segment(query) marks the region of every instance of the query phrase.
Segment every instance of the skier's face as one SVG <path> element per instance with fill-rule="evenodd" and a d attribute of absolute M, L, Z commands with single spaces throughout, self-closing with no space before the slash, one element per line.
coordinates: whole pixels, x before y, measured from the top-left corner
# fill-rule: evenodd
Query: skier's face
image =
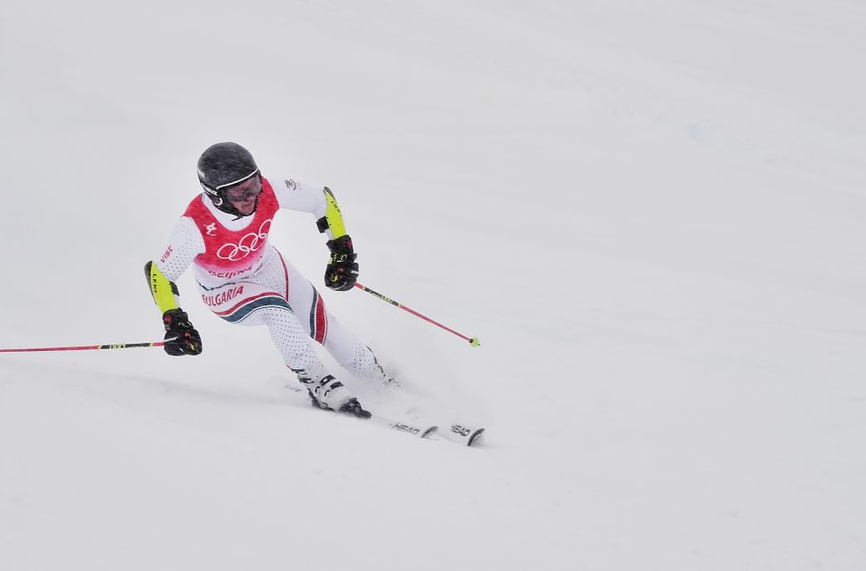
<path fill-rule="evenodd" d="M 262 190 L 261 180 L 259 176 L 254 177 L 239 184 L 224 190 L 224 194 L 226 198 L 241 214 L 246 215 L 252 214 L 255 210 L 258 198 Z"/>

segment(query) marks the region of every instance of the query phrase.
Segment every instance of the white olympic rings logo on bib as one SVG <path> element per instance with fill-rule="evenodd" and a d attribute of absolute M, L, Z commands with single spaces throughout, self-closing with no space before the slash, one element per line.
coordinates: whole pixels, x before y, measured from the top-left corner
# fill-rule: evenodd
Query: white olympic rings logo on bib
<path fill-rule="evenodd" d="M 258 250 L 266 243 L 268 232 L 272 219 L 268 219 L 261 224 L 258 233 L 251 232 L 242 237 L 237 244 L 231 243 L 227 243 L 220 247 L 216 254 L 221 259 L 232 261 L 237 261 L 246 258 L 249 254 Z"/>

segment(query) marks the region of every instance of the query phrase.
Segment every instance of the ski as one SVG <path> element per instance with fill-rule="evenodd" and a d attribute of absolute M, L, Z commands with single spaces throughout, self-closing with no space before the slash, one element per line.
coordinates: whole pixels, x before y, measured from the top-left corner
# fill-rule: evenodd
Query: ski
<path fill-rule="evenodd" d="M 387 429 L 405 433 L 425 439 L 449 442 L 471 447 L 479 444 L 482 435 L 486 429 L 482 427 L 475 427 L 464 424 L 452 423 L 447 431 L 440 431 L 437 424 L 418 424 L 389 418 L 368 410 L 363 410 L 371 416 L 363 416 L 351 411 L 336 412 L 337 414 L 356 418 L 364 421 L 368 421 Z M 303 389 L 289 383 L 286 387 L 295 392 L 302 393 Z M 313 408 L 318 408 L 314 403 Z"/>
<path fill-rule="evenodd" d="M 372 416 L 366 420 L 371 421 L 375 424 L 385 427 L 392 430 L 405 433 L 422 438 L 428 438 L 437 432 L 439 426 L 433 425 L 416 425 L 391 419 L 372 413 Z"/>
<path fill-rule="evenodd" d="M 371 412 L 371 417 L 366 419 L 384 427 L 428 439 L 455 443 L 459 445 L 470 447 L 479 445 L 482 435 L 486 432 L 484 427 L 473 427 L 463 424 L 451 424 L 447 430 L 440 430 L 438 425 L 418 425 L 386 418 Z"/>
<path fill-rule="evenodd" d="M 417 424 L 391 419 L 368 410 L 364 410 L 370 416 L 361 416 L 350 411 L 342 411 L 338 414 L 350 416 L 374 423 L 385 428 L 405 433 L 422 438 L 450 442 L 470 447 L 477 445 L 482 435 L 486 429 L 482 427 L 473 427 L 463 424 L 451 424 L 448 430 L 440 433 L 438 425 L 432 424 Z"/>
<path fill-rule="evenodd" d="M 474 446 L 478 444 L 482 435 L 486 429 L 482 427 L 473 427 L 462 424 L 455 423 L 447 430 L 436 433 L 441 439 L 467 446 Z"/>
<path fill-rule="evenodd" d="M 440 431 L 437 424 L 417 424 L 388 418 L 371 411 L 366 411 L 371 415 L 367 417 L 358 416 L 349 412 L 340 412 L 341 415 L 350 416 L 378 425 L 391 430 L 402 432 L 425 439 L 448 442 L 470 447 L 478 445 L 485 428 L 481 427 L 473 427 L 463 424 L 451 424 L 448 430 Z"/>

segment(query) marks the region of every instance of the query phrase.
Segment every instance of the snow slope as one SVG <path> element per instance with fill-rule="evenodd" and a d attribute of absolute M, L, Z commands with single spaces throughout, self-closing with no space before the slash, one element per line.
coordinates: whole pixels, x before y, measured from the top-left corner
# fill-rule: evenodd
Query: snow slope
<path fill-rule="evenodd" d="M 355 383 L 356 391 L 381 409 L 488 426 L 486 445 L 478 450 L 422 441 L 309 409 L 262 329 L 228 327 L 196 300 L 190 274 L 179 281 L 183 305 L 204 336 L 205 354 L 176 360 L 150 349 L 0 356 L 0 570 L 376 569 L 853 570 L 866 568 L 866 392 L 862 383 L 866 362 L 866 176 L 861 155 L 866 147 L 866 6 L 849 0 L 695 0 L 500 2 L 288 1 L 216 2 L 6 2 L 0 7 L 0 150 L 6 215 L 0 225 L 0 347 L 157 341 L 161 326 L 141 275 L 197 187 L 193 164 L 205 146 L 234 139 L 253 151 L 263 169 L 322 181 L 336 191 L 357 247 L 363 283 L 483 341 L 478 350 L 361 292 L 324 292 L 328 305 L 407 382 L 406 390 L 383 394 Z M 317 284 L 327 253 L 310 217 L 282 212 L 273 241 Z"/>

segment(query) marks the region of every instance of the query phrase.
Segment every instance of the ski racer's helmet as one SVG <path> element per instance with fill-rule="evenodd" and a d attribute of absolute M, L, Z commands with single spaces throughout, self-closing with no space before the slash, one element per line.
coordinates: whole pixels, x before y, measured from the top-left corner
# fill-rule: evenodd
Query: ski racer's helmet
<path fill-rule="evenodd" d="M 259 169 L 251 153 L 239 144 L 232 142 L 223 142 L 212 145 L 204 151 L 198 161 L 197 168 L 199 181 L 206 194 L 218 210 L 240 217 L 252 214 L 243 214 L 230 203 L 229 196 L 232 189 L 242 186 L 247 186 L 250 179 L 257 179 L 259 190 L 261 186 L 261 177 Z"/>

